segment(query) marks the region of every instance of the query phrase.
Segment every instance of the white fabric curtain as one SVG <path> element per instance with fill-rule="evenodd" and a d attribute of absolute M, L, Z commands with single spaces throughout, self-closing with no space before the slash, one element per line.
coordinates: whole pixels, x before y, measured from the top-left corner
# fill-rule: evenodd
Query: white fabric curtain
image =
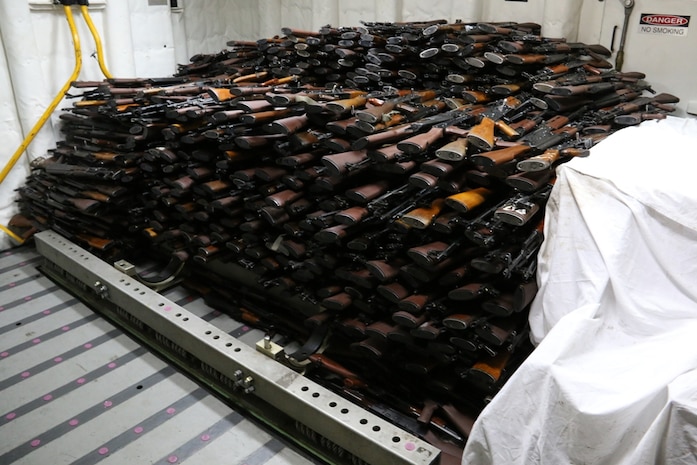
<path fill-rule="evenodd" d="M 279 34 L 282 27 L 291 27 L 314 31 L 327 24 L 338 26 L 354 26 L 363 21 L 412 21 L 430 19 L 461 20 L 465 22 L 492 21 L 503 21 L 536 22 L 542 25 L 545 35 L 576 40 L 583 8 L 589 10 L 602 9 L 597 3 L 586 0 L 530 0 L 526 2 L 516 2 L 501 0 L 424 1 L 420 0 L 260 0 L 253 2 L 246 0 L 180 0 L 178 4 L 183 4 L 184 16 L 187 30 L 186 47 L 192 53 L 218 51 L 228 39 L 254 40 Z"/>

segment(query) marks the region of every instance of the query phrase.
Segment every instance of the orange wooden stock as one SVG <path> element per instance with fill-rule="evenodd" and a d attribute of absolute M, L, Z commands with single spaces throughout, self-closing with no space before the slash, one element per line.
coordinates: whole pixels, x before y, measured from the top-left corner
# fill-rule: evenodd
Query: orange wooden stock
<path fill-rule="evenodd" d="M 226 88 L 211 88 L 213 87 L 207 89 L 207 93 L 214 99 L 218 102 L 222 102 L 230 100 L 237 97 L 231 93 L 230 89 Z"/>
<path fill-rule="evenodd" d="M 433 220 L 441 211 L 445 205 L 445 199 L 435 199 L 430 206 L 426 207 L 417 208 L 409 212 L 402 217 L 402 220 L 408 225 L 417 229 L 425 229 L 431 224 Z"/>
<path fill-rule="evenodd" d="M 93 236 L 86 234 L 78 234 L 76 237 L 80 240 L 88 244 L 89 246 L 98 250 L 105 251 L 109 249 L 116 244 L 114 241 L 110 239 L 101 238 Z"/>
<path fill-rule="evenodd" d="M 495 127 L 508 138 L 512 139 L 516 138 L 521 135 L 513 128 L 503 121 L 501 119 L 495 123 Z"/>
<path fill-rule="evenodd" d="M 501 350 L 496 356 L 483 359 L 474 364 L 470 370 L 475 373 L 484 377 L 490 382 L 494 383 L 499 380 L 506 365 L 510 357 L 511 353 L 505 350 Z"/>
<path fill-rule="evenodd" d="M 485 116 L 479 124 L 471 129 L 467 137 L 468 142 L 483 150 L 491 150 L 494 145 L 494 132 L 495 122 L 491 119 Z"/>
<path fill-rule="evenodd" d="M 445 200 L 446 205 L 462 213 L 467 212 L 475 208 L 485 202 L 494 193 L 492 190 L 482 187 L 477 188 L 458 193 L 448 197 Z"/>
<path fill-rule="evenodd" d="M 364 95 L 360 95 L 355 97 L 346 99 L 331 101 L 326 104 L 326 108 L 337 113 L 341 113 L 352 108 L 363 107 L 367 101 L 367 97 Z"/>

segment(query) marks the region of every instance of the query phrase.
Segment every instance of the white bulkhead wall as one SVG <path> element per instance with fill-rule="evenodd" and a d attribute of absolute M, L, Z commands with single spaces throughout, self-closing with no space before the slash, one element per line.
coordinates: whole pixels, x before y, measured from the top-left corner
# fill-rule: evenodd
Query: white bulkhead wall
<path fill-rule="evenodd" d="M 324 25 L 351 26 L 363 21 L 408 21 L 430 19 L 462 20 L 466 22 L 487 21 L 532 21 L 543 25 L 543 35 L 611 46 L 614 28 L 616 49 L 625 12 L 621 0 L 445 0 L 177 0 L 175 7 L 167 0 L 90 0 L 90 12 L 103 41 L 108 68 L 115 77 L 144 77 L 172 75 L 178 63 L 186 63 L 193 54 L 219 52 L 229 39 L 252 40 L 277 35 L 284 26 L 315 31 Z M 74 63 L 70 33 L 61 7 L 53 5 L 53 0 L 1 0 L 0 5 L 0 135 L 2 139 L 0 163 L 6 163 L 72 71 Z M 644 71 L 656 90 L 670 92 L 681 97 L 678 115 L 684 115 L 687 108 L 697 113 L 697 89 L 693 84 L 697 69 L 697 0 L 636 0 L 628 30 L 624 70 Z M 28 161 L 46 153 L 60 137 L 57 111 L 28 149 L 26 155 L 0 187 L 0 222 L 5 225 L 14 212 L 14 191 L 28 173 Z M 691 23 L 683 35 L 640 33 L 639 13 L 669 14 L 691 16 Z M 82 46 L 84 63 L 79 79 L 99 81 L 102 77 L 96 62 L 94 42 L 78 10 L 73 8 Z M 6 236 L 0 235 L 0 249 L 13 245 Z M 70 105 L 69 99 L 58 107 Z"/>

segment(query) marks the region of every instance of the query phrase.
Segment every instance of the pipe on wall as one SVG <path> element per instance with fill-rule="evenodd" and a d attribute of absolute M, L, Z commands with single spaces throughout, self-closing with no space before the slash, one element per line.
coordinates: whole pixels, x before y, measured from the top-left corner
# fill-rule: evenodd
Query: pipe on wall
<path fill-rule="evenodd" d="M 24 2 L 12 2 L 2 1 L 0 5 L 0 29 L 7 61 L 7 65 L 22 134 L 26 135 L 41 116 L 46 107 L 53 97 L 51 92 L 54 88 L 53 84 L 44 73 L 41 63 L 41 58 L 46 53 L 40 53 L 34 35 L 34 26 L 28 4 Z M 55 137 L 52 131 L 52 125 L 50 121 L 37 136 L 27 151 L 30 160 L 42 155 L 55 145 Z M 10 156 L 2 157 L 3 161 Z M 62 78 L 56 77 L 57 82 Z"/>
<path fill-rule="evenodd" d="M 2 35 L 0 35 L 0 134 L 3 134 L 3 145 L 9 153 L 11 148 L 18 147 L 22 142 L 22 130 L 17 109 L 14 103 L 14 98 L 8 63 L 5 55 Z M 24 178 L 29 173 L 25 163 L 20 162 L 0 186 L 0 225 L 7 225 L 14 212 L 15 189 L 24 183 Z M 0 250 L 6 249 L 16 244 L 10 240 L 8 235 L 0 232 Z M 2 156 L 4 164 L 5 154 L 8 158 L 12 154 L 3 152 Z"/>

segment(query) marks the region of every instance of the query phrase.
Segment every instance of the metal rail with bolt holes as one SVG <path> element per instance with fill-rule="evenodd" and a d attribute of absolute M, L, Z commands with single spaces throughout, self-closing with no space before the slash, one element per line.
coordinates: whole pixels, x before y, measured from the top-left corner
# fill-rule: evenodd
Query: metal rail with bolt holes
<path fill-rule="evenodd" d="M 298 430 L 309 438 L 321 437 L 321 444 L 350 456 L 353 463 L 409 465 L 434 465 L 439 463 L 440 450 L 354 404 L 257 351 L 111 266 L 92 254 L 52 231 L 44 231 L 35 236 L 37 251 L 45 258 L 45 272 L 82 297 L 97 311 L 121 323 L 127 330 L 226 398 L 271 425 L 295 422 Z"/>

